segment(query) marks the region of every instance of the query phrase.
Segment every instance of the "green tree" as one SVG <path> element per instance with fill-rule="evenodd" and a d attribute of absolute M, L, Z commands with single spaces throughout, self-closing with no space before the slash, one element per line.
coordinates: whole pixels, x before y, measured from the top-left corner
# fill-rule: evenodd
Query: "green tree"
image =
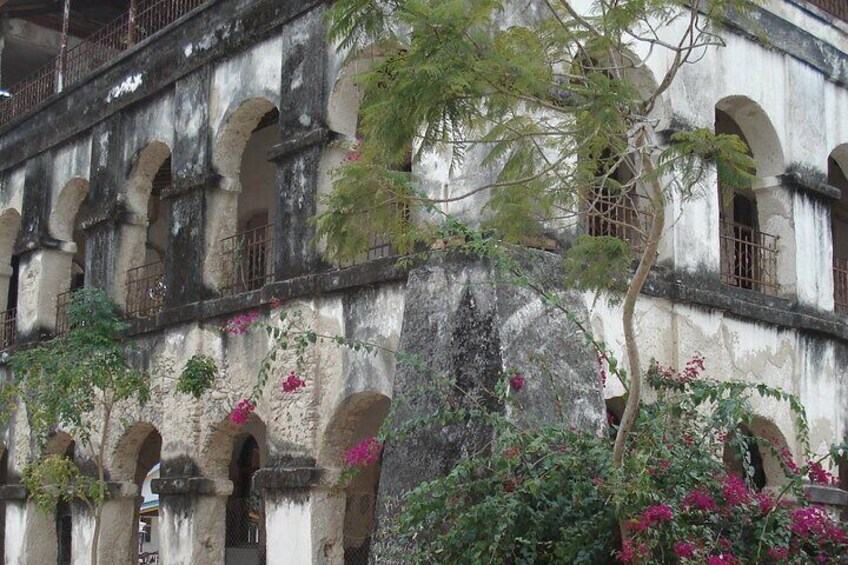
<path fill-rule="evenodd" d="M 52 433 L 62 430 L 70 434 L 76 442 L 79 464 L 59 455 L 38 456 L 27 464 L 22 479 L 37 507 L 46 512 L 53 511 L 60 501 L 80 500 L 86 504 L 95 519 L 90 562 L 96 565 L 101 526 L 102 506 L 108 495 L 106 471 L 106 452 L 114 424 L 116 407 L 125 403 L 145 404 L 149 397 L 149 377 L 145 372 L 133 368 L 128 361 L 128 347 L 123 335 L 128 325 L 120 316 L 117 308 L 104 291 L 84 289 L 73 292 L 67 311 L 69 330 L 54 339 L 16 352 L 10 361 L 15 379 L 9 386 L 13 395 L 23 403 L 38 453 Z M 94 464 L 95 474 L 86 471 L 85 463 Z M 6 409 L 14 409 L 16 403 L 9 403 Z"/>
<path fill-rule="evenodd" d="M 755 166 L 738 136 L 718 135 L 707 129 L 678 130 L 666 143 L 656 131 L 661 100 L 684 66 L 693 63 L 704 50 L 723 45 L 715 26 L 729 9 L 741 11 L 752 4 L 747 0 L 595 0 L 582 12 L 569 0 L 544 0 L 529 4 L 490 0 L 338 0 L 330 10 L 330 37 L 357 58 L 366 48 L 375 53 L 370 70 L 358 78 L 364 93 L 359 126 L 363 139 L 354 156 L 336 171 L 333 189 L 324 199 L 324 211 L 315 218 L 318 236 L 326 242 L 329 255 L 342 260 L 361 255 L 374 232 L 386 235 L 401 252 L 473 232 L 484 236 L 488 254 L 510 244 L 532 243 L 588 209 L 597 210 L 598 200 L 622 204 L 635 192 L 645 197 L 641 211 L 622 221 L 635 238 L 610 230 L 579 237 L 563 264 L 576 287 L 623 293 L 623 324 L 629 368 L 615 371 L 629 389 L 626 405 L 611 460 L 619 467 L 641 403 L 642 365 L 634 330 L 634 305 L 656 260 L 661 235 L 668 226 L 665 210 L 670 195 L 682 200 L 697 197 L 706 167 L 714 166 L 727 189 L 748 186 Z M 430 154 L 450 155 L 452 169 L 461 165 L 473 155 L 492 176 L 448 198 L 424 192 L 412 174 L 398 171 L 412 146 L 415 160 Z M 655 82 L 643 80 L 643 69 L 633 52 L 662 51 L 668 67 Z M 480 224 L 466 225 L 444 213 L 444 206 L 461 201 L 480 202 Z M 530 285 L 554 299 L 552 290 Z"/>

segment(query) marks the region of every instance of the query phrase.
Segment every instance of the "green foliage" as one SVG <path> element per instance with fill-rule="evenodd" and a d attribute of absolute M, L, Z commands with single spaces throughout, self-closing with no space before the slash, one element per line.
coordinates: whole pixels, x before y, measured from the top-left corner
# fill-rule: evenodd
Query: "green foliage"
<path fill-rule="evenodd" d="M 102 503 L 106 495 L 105 490 L 98 481 L 83 474 L 78 466 L 69 458 L 61 455 L 51 454 L 30 463 L 23 469 L 21 481 L 28 491 L 31 499 L 39 510 L 46 512 L 53 512 L 58 502 L 70 502 L 74 500 L 82 500 L 96 505 Z"/>
<path fill-rule="evenodd" d="M 212 387 L 218 375 L 218 368 L 214 360 L 206 354 L 196 354 L 187 360 L 186 364 L 177 381 L 176 390 L 181 393 L 193 396 L 196 400 L 200 398 L 202 394 Z"/>
<path fill-rule="evenodd" d="M 740 187 L 751 180 L 752 162 L 743 143 L 735 136 L 717 136 L 705 130 L 677 134 L 669 148 L 659 147 L 652 130 L 657 102 L 692 54 L 689 45 L 721 46 L 712 24 L 730 9 L 739 11 L 752 4 L 747 0 L 717 0 L 693 4 L 677 0 L 595 0 L 587 10 L 577 13 L 568 2 L 539 4 L 533 16 L 502 0 L 339 0 L 329 9 L 330 37 L 357 58 L 367 46 L 379 54 L 357 79 L 364 92 L 358 129 L 364 139 L 354 156 L 336 170 L 333 191 L 323 199 L 323 211 L 315 217 L 318 238 L 327 242 L 327 254 L 339 260 L 352 259 L 364 251 L 374 235 L 385 236 L 403 253 L 420 243 L 434 243 L 445 204 L 475 198 L 483 228 L 501 240 L 517 244 L 538 236 L 562 218 L 585 211 L 580 200 L 617 182 L 619 190 L 651 192 L 650 186 L 657 182 L 688 197 L 697 187 L 706 165 L 714 165 L 727 187 Z M 416 160 L 431 153 L 450 159 L 452 172 L 471 154 L 489 174 L 477 179 L 464 175 L 448 198 L 429 187 L 417 187 L 414 175 L 396 170 L 414 147 Z M 666 50 L 672 66 L 651 85 L 632 52 Z M 645 28 L 672 33 L 671 41 L 659 42 Z M 605 252 L 608 246 L 583 244 L 579 253 Z M 625 184 L 614 178 L 616 171 L 635 173 Z M 683 15 L 691 26 L 675 27 Z M 662 206 L 665 201 L 657 196 L 651 205 Z M 644 165 L 662 151 L 654 166 Z M 603 289 L 610 284 L 595 278 Z"/>
<path fill-rule="evenodd" d="M 614 296 L 623 294 L 628 287 L 633 259 L 633 252 L 630 246 L 622 240 L 614 237 L 581 235 L 567 253 L 564 265 L 566 276 L 565 286 L 584 290 L 606 290 Z"/>
<path fill-rule="evenodd" d="M 117 308 L 104 291 L 95 289 L 82 289 L 73 293 L 68 308 L 69 329 L 67 333 L 54 339 L 15 353 L 11 360 L 17 393 L 26 406 L 30 426 L 35 437 L 43 440 L 58 427 L 64 429 L 79 440 L 86 442 L 94 429 L 98 429 L 96 415 L 116 403 L 132 399 L 142 405 L 149 399 L 149 379 L 147 374 L 130 366 L 127 357 L 127 348 L 122 336 L 128 325 L 120 316 Z"/>

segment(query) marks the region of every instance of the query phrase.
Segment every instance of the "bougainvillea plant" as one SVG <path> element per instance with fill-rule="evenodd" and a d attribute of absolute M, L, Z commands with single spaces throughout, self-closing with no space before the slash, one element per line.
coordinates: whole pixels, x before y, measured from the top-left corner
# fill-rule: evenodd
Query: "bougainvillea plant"
<path fill-rule="evenodd" d="M 616 426 L 609 423 L 609 435 L 578 432 L 566 424 L 521 429 L 500 412 L 487 415 L 487 424 L 495 427 L 491 449 L 460 462 L 447 476 L 420 484 L 400 502 L 401 509 L 382 536 L 388 558 L 403 556 L 403 563 L 430 563 L 435 555 L 444 563 L 574 563 L 675 564 L 838 563 L 848 551 L 848 536 L 826 509 L 807 502 L 803 485 L 814 482 L 832 485 L 836 480 L 826 469 L 825 458 L 844 456 L 844 447 L 819 457 L 807 455 L 796 464 L 786 446 L 759 440 L 758 449 L 780 463 L 783 475 L 762 489 L 757 487 L 750 452 L 753 440 L 739 429 L 752 421 L 751 399 L 756 395 L 787 403 L 793 412 L 802 450 L 806 450 L 807 424 L 803 409 L 792 395 L 761 385 L 714 381 L 702 377 L 705 361 L 696 356 L 680 371 L 655 366 L 645 377 L 657 394 L 657 401 L 643 407 L 628 446 L 624 467 L 613 466 L 610 455 Z M 495 392 L 498 406 L 520 401 L 521 387 L 514 386 L 515 373 L 505 374 Z M 736 475 L 724 463 L 728 452 L 738 453 L 743 469 Z"/>

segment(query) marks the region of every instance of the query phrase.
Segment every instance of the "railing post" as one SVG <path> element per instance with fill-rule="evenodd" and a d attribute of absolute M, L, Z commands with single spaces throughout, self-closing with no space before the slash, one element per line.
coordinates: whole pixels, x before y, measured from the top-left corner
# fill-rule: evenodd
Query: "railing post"
<path fill-rule="evenodd" d="M 63 15 L 62 29 L 56 82 L 56 93 L 64 91 L 64 81 L 67 63 L 67 52 L 69 28 L 70 6 L 71 0 L 64 0 Z"/>
<path fill-rule="evenodd" d="M 128 23 L 128 35 L 127 39 L 128 47 L 132 46 L 136 41 L 136 26 L 137 4 L 137 0 L 131 0 L 129 8 Z"/>

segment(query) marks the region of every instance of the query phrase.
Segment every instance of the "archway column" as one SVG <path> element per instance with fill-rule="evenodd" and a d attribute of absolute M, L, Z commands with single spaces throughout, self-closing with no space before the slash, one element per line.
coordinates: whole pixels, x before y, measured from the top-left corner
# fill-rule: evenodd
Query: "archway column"
<path fill-rule="evenodd" d="M 254 476 L 254 482 L 263 492 L 265 507 L 266 530 L 269 534 L 266 541 L 266 565 L 298 565 L 306 563 L 323 563 L 329 565 L 341 565 L 344 560 L 343 536 L 344 526 L 345 496 L 331 493 L 332 478 L 337 475 L 323 468 L 311 467 L 272 468 L 260 469 Z"/>
<path fill-rule="evenodd" d="M 5 310 L 13 309 L 17 306 L 14 304 L 8 304 L 7 299 L 10 286 L 11 278 L 13 274 L 13 269 L 11 265 L 0 265 L 0 301 L 6 301 L 6 306 Z"/>
<path fill-rule="evenodd" d="M 109 496 L 104 502 L 102 508 L 101 529 L 98 547 L 98 562 L 118 565 L 137 565 L 135 548 L 138 542 L 138 536 L 137 511 L 141 504 L 140 489 L 135 483 L 129 482 L 109 483 Z"/>
<path fill-rule="evenodd" d="M 793 190 L 784 184 L 780 177 L 769 177 L 756 180 L 752 188 L 756 197 L 758 229 L 762 232 L 778 237 L 775 279 L 780 286 L 778 294 L 785 297 L 794 298 L 797 292 L 797 275 L 795 226 Z"/>
<path fill-rule="evenodd" d="M 196 477 L 173 477 L 152 480 L 152 492 L 159 494 L 160 514 L 159 520 L 161 545 L 160 562 L 172 565 L 219 565 L 224 562 L 224 551 L 226 524 L 226 500 L 232 492 L 233 486 L 231 480 Z"/>
<path fill-rule="evenodd" d="M 40 510 L 31 502 L 27 500 L 27 490 L 22 484 L 0 486 L 0 496 L 5 502 L 5 565 L 40 565 L 57 562 L 57 538 L 55 513 L 47 513 Z"/>
<path fill-rule="evenodd" d="M 61 242 L 57 248 L 38 248 L 25 253 L 21 258 L 19 291 L 18 292 L 18 332 L 24 335 L 34 335 L 43 330 L 54 331 L 56 326 L 57 295 L 68 290 L 71 278 L 72 262 L 77 246 L 71 242 Z"/>

